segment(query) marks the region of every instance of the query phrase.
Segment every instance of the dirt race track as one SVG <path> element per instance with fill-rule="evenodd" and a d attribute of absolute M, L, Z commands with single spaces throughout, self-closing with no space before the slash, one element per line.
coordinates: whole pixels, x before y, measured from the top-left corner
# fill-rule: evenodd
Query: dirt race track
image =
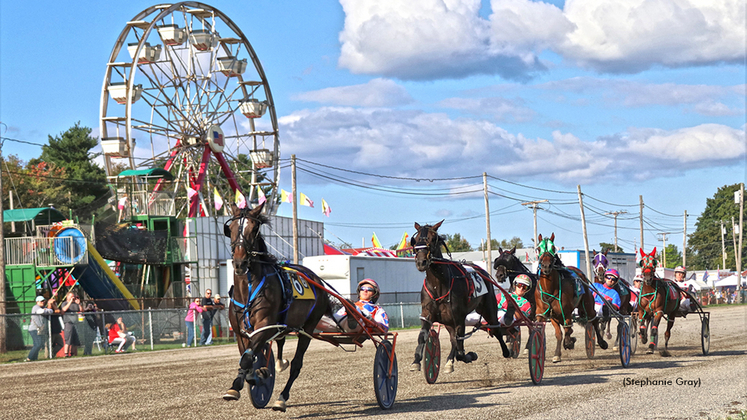
<path fill-rule="evenodd" d="M 503 360 L 497 342 L 480 331 L 466 342 L 466 349 L 479 353 L 479 360 L 469 365 L 458 363 L 450 376 L 442 373 L 435 385 L 427 385 L 421 372 L 408 372 L 418 335 L 416 330 L 401 331 L 397 344 L 399 383 L 396 401 L 392 410 L 381 411 L 376 402 L 372 378 L 374 347 L 370 342 L 354 353 L 348 353 L 323 342 L 313 342 L 306 356 L 304 367 L 292 390 L 287 413 L 254 409 L 246 391 L 238 402 L 225 402 L 221 397 L 235 376 L 239 353 L 235 346 L 225 346 L 0 365 L 0 419 L 40 419 L 171 418 L 175 419 L 300 418 L 358 418 L 372 416 L 400 419 L 441 418 L 496 419 L 525 418 L 548 419 L 620 418 L 641 419 L 739 418 L 740 411 L 747 409 L 747 306 L 713 309 L 711 315 L 711 354 L 703 357 L 700 348 L 700 324 L 697 315 L 677 320 L 670 343 L 671 357 L 643 354 L 645 350 L 640 344 L 629 368 L 622 369 L 617 352 L 597 348 L 595 360 L 587 360 L 583 344 L 583 330 L 577 327 L 574 336 L 579 339 L 575 350 L 565 353 L 561 364 L 552 364 L 548 359 L 542 384 L 535 387 L 529 378 L 527 357 Z M 623 386 L 626 378 L 634 380 L 671 380 L 673 385 Z M 274 399 L 288 378 L 286 370 L 277 376 Z M 554 334 L 548 326 L 548 358 L 552 357 Z M 677 378 L 699 382 L 700 386 L 676 385 Z M 445 330 L 442 334 L 442 351 L 448 351 Z M 286 351 L 295 351 L 295 340 L 290 340 Z"/>

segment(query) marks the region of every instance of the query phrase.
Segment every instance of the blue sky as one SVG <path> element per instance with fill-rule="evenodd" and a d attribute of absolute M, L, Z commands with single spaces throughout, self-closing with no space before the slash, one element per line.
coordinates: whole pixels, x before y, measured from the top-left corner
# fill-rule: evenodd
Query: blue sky
<path fill-rule="evenodd" d="M 547 235 L 555 231 L 559 247 L 583 248 L 576 185 L 587 195 L 590 245 L 613 241 L 612 219 L 603 212 L 628 211 L 617 220 L 620 245 L 629 252 L 638 238 L 638 196 L 645 201 L 646 249 L 661 245 L 655 232 L 670 231 L 669 241 L 682 247 L 683 211 L 689 212 L 688 232 L 693 233 L 697 217 L 719 186 L 745 181 L 745 5 L 743 1 L 677 0 L 640 0 L 580 2 L 416 0 L 401 2 L 375 0 L 211 2 L 238 25 L 254 47 L 271 85 L 280 125 L 281 160 L 297 154 L 303 168 L 334 178 L 334 182 L 299 170 L 299 190 L 315 201 L 315 208 L 299 207 L 299 217 L 325 222 L 327 239 L 367 245 L 374 230 L 385 246 L 393 244 L 417 221 L 422 224 L 445 220 L 441 233 L 461 233 L 474 247 L 486 236 L 482 192 L 446 193 L 482 190 L 482 172 L 489 173 L 492 238 L 520 237 L 527 245 L 532 237 L 532 213 L 519 202 L 550 199 L 539 213 L 539 231 Z M 114 7 L 112 3 L 81 1 L 72 6 L 57 2 L 3 2 L 0 8 L 0 115 L 4 136 L 39 143 L 79 122 L 98 131 L 99 101 L 107 58 L 125 22 L 153 3 L 133 0 Z M 6 141 L 2 151 L 28 160 L 41 152 L 36 147 Z M 458 180 L 433 182 L 363 176 L 359 173 L 412 178 L 465 178 Z M 283 168 L 280 187 L 290 191 L 290 171 Z M 321 215 L 322 197 L 332 206 L 331 218 Z M 349 185 L 349 181 L 385 187 L 386 191 Z M 290 205 L 282 204 L 277 214 L 290 216 Z"/>

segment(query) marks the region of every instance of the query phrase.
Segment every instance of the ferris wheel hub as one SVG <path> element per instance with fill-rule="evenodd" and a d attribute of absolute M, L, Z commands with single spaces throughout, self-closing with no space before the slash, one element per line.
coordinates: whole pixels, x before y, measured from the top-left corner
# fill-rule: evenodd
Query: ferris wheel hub
<path fill-rule="evenodd" d="M 219 125 L 211 125 L 208 129 L 206 135 L 206 139 L 209 146 L 213 152 L 217 153 L 221 153 L 223 150 L 225 145 L 224 136 L 223 132 Z"/>

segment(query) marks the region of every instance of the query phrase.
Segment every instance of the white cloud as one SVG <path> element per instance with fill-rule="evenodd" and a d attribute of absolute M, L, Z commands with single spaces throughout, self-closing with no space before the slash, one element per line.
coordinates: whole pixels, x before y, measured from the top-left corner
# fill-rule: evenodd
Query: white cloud
<path fill-rule="evenodd" d="M 745 56 L 745 2 L 741 0 L 566 0 L 563 11 L 552 4 L 528 0 L 491 0 L 492 12 L 488 20 L 479 16 L 480 0 L 410 0 L 406 2 L 389 2 L 381 0 L 340 0 L 345 14 L 345 25 L 339 36 L 342 45 L 339 65 L 355 73 L 376 74 L 399 79 L 426 80 L 445 78 L 461 78 L 475 74 L 496 74 L 507 79 L 524 80 L 547 67 L 537 58 L 544 50 L 552 50 L 571 62 L 603 72 L 618 73 L 636 73 L 656 66 L 675 67 L 742 62 Z"/>
<path fill-rule="evenodd" d="M 294 99 L 310 102 L 317 102 L 329 105 L 376 107 L 404 105 L 413 102 L 413 98 L 408 93 L 405 88 L 388 79 L 376 78 L 364 84 L 327 88 L 319 90 L 301 93 L 296 95 Z"/>
<path fill-rule="evenodd" d="M 474 99 L 470 98 L 460 98 L 450 98 L 440 101 L 439 105 L 443 107 L 463 110 L 476 115 L 483 116 L 487 115 L 491 116 L 493 120 L 500 122 L 508 121 L 515 122 L 524 122 L 531 121 L 536 113 L 531 109 L 524 105 L 524 100 L 520 98 L 511 99 L 507 99 L 499 97 L 494 97 Z"/>
<path fill-rule="evenodd" d="M 439 178 L 479 174 L 484 171 L 500 176 L 529 178 L 538 176 L 567 184 L 638 180 L 644 180 L 704 167 L 735 164 L 745 156 L 744 129 L 734 129 L 723 125 L 707 124 L 670 131 L 646 128 L 631 128 L 627 132 L 591 140 L 582 140 L 571 133 L 553 132 L 552 139 L 528 138 L 520 134 L 512 134 L 490 122 L 474 119 L 451 119 L 446 114 L 378 109 L 321 108 L 316 110 L 304 110 L 279 119 L 285 153 L 290 150 L 310 161 L 323 161 L 329 165 L 370 172 L 424 178 Z"/>

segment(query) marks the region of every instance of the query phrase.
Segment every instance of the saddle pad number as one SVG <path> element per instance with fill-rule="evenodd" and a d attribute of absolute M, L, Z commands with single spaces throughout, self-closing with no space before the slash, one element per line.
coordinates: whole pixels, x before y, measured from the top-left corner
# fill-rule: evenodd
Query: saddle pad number
<path fill-rule="evenodd" d="M 309 285 L 307 281 L 300 276 L 295 273 L 289 273 L 293 290 L 293 298 L 302 300 L 315 299 L 314 294 Z"/>
<path fill-rule="evenodd" d="M 487 293 L 488 289 L 486 285 L 485 286 L 485 281 L 476 271 L 469 267 L 465 267 L 468 273 L 468 275 L 471 279 L 473 283 L 474 289 L 473 297 L 475 298 L 483 295 Z"/>

